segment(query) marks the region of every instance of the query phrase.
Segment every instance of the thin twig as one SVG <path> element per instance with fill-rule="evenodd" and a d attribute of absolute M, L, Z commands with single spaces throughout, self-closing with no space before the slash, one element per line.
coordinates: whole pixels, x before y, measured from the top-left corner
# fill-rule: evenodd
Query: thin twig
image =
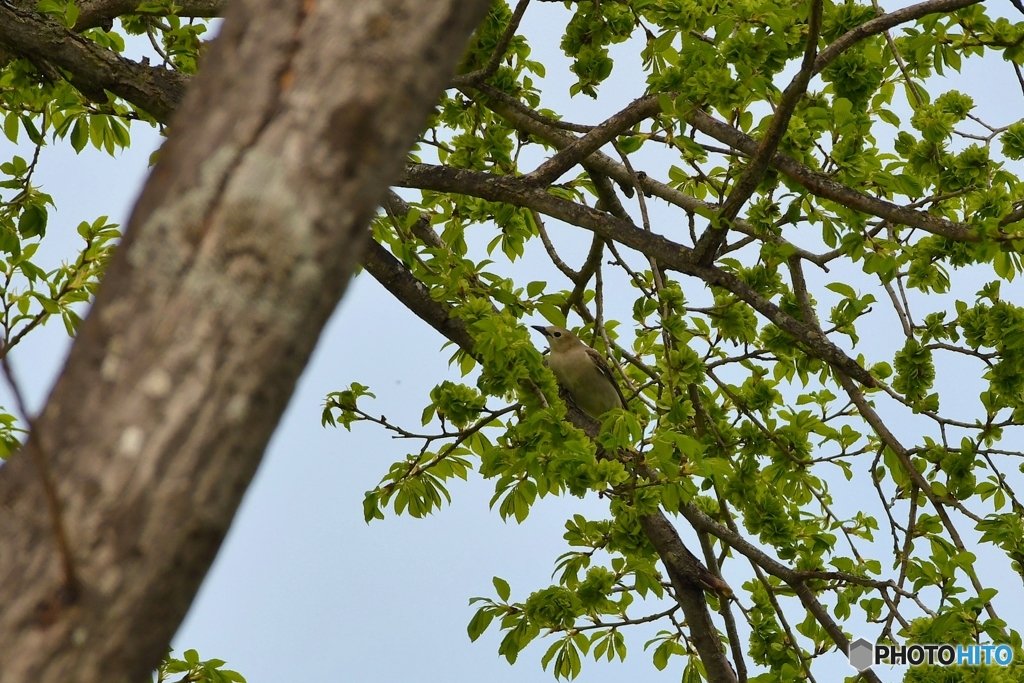
<path fill-rule="evenodd" d="M 451 82 L 453 86 L 471 85 L 489 78 L 498 68 L 519 26 L 530 0 L 520 0 L 506 28 L 488 61 L 484 67 L 476 71 L 454 77 Z"/>
<path fill-rule="evenodd" d="M 0 364 L 7 382 L 12 392 L 17 408 L 26 424 L 28 433 L 25 446 L 38 469 L 50 517 L 52 531 L 60 557 L 64 582 L 64 593 L 62 597 L 67 605 L 77 600 L 80 591 L 80 583 L 76 573 L 75 564 L 62 516 L 62 508 L 50 467 L 39 439 L 34 421 L 27 407 L 23 394 L 10 366 L 9 358 L 5 352 L 0 358 Z"/>

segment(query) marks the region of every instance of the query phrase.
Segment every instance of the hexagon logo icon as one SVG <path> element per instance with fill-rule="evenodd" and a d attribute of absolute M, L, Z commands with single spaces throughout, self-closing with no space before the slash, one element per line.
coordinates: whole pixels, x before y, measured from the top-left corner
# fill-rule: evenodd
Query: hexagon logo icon
<path fill-rule="evenodd" d="M 873 665 L 873 653 L 874 647 L 871 642 L 863 638 L 860 638 L 850 643 L 848 655 L 850 665 L 859 671 L 863 671 L 869 668 Z"/>

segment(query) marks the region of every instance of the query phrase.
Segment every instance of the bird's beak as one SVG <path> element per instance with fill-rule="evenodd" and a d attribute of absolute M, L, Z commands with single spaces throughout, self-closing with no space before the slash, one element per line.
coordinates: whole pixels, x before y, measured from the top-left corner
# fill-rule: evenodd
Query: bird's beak
<path fill-rule="evenodd" d="M 541 333 L 544 336 L 548 338 L 549 334 L 546 328 L 542 326 L 533 325 L 531 327 Z"/>

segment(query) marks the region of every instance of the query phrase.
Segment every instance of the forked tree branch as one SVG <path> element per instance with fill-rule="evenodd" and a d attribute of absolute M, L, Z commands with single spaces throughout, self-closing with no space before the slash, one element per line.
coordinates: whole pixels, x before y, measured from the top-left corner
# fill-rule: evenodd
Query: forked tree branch
<path fill-rule="evenodd" d="M 711 224 L 694 249 L 694 258 L 697 263 L 707 266 L 714 262 L 726 238 L 731 225 L 748 199 L 752 196 L 768 169 L 781 141 L 788 129 L 791 118 L 810 81 L 815 60 L 822 19 L 822 0 L 811 0 L 808 22 L 808 34 L 802 66 L 783 94 L 781 101 L 777 107 L 767 131 L 722 206 L 717 217 L 718 224 Z"/>
<path fill-rule="evenodd" d="M 69 82 L 91 99 L 107 102 L 105 91 L 109 91 L 144 110 L 160 122 L 167 123 L 184 95 L 188 77 L 166 69 L 133 62 L 65 28 L 52 19 L 36 13 L 17 9 L 0 2 L 0 45 L 17 54 L 64 70 L 70 75 Z"/>
<path fill-rule="evenodd" d="M 871 36 L 881 34 L 901 24 L 923 18 L 932 14 L 953 12 L 980 3 L 982 0 L 927 0 L 927 1 L 899 9 L 870 20 L 852 29 L 841 36 L 820 53 L 815 60 L 813 74 L 818 74 L 841 54 L 859 42 Z"/>
<path fill-rule="evenodd" d="M 771 159 L 771 165 L 803 186 L 813 195 L 830 200 L 857 211 L 958 241 L 977 242 L 983 238 L 972 226 L 941 218 L 923 211 L 901 206 L 857 191 L 807 167 L 785 154 L 776 152 Z M 581 139 L 564 130 L 560 130 L 547 125 L 531 115 L 532 110 L 506 96 L 481 85 L 478 89 L 487 96 L 489 106 L 519 129 L 542 138 L 561 149 Z M 687 122 L 701 132 L 749 156 L 757 154 L 758 142 L 741 131 L 696 109 L 687 118 Z M 720 210 L 719 206 L 701 201 L 645 175 L 639 182 L 645 191 L 683 209 L 709 218 Z M 630 184 L 629 172 L 620 164 L 597 150 L 585 162 L 620 183 Z M 660 108 L 656 95 L 632 103 L 631 111 L 654 116 Z M 780 237 L 759 235 L 738 217 L 732 226 L 747 234 L 756 235 L 761 239 L 784 242 Z M 799 249 L 802 258 L 817 263 L 822 259 Z"/>
<path fill-rule="evenodd" d="M 647 96 L 638 99 L 581 137 L 577 138 L 526 176 L 532 182 L 538 185 L 545 186 L 554 182 L 564 173 L 596 152 L 604 145 L 611 141 L 639 122 L 660 112 L 659 98 Z"/>
<path fill-rule="evenodd" d="M 634 175 L 621 163 L 599 151 L 593 154 L 581 163 L 588 172 L 608 176 L 621 186 L 628 186 L 635 182 L 646 195 L 657 197 L 692 214 L 710 217 L 719 210 L 717 205 L 702 201 L 653 178 L 649 175 Z M 487 86 L 478 86 L 478 90 L 486 95 L 490 107 L 519 131 L 533 135 L 561 150 L 578 139 L 563 128 L 545 122 L 541 116 L 518 101 Z M 738 218 L 733 223 L 734 229 L 751 236 L 778 244 L 788 243 L 780 236 L 773 234 L 764 235 L 757 232 L 744 219 Z M 823 257 L 790 244 L 800 257 L 820 266 L 824 265 Z M 577 127 L 567 123 L 568 128 Z"/>
<path fill-rule="evenodd" d="M 529 4 L 530 0 L 519 0 L 510 20 L 487 63 L 480 70 L 458 75 L 451 80 L 451 86 L 470 85 L 484 81 L 495 73 L 504 57 L 509 45 L 512 41 Z"/>
<path fill-rule="evenodd" d="M 926 212 L 907 208 L 857 191 L 807 167 L 784 154 L 776 152 L 771 160 L 773 166 L 800 184 L 816 196 L 834 201 L 849 208 L 884 219 L 896 224 L 919 228 L 927 232 L 959 241 L 978 242 L 983 238 L 972 226 L 940 218 Z M 750 155 L 756 154 L 758 142 L 741 131 L 700 111 L 695 111 L 688 119 L 689 123 L 704 134 Z"/>

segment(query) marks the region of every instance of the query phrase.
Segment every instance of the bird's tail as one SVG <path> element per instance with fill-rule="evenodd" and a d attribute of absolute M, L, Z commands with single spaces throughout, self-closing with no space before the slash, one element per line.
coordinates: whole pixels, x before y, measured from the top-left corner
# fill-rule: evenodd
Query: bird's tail
<path fill-rule="evenodd" d="M 706 590 L 725 598 L 731 597 L 733 594 L 731 587 L 722 579 L 716 576 L 705 568 L 698 580 L 701 586 Z"/>

